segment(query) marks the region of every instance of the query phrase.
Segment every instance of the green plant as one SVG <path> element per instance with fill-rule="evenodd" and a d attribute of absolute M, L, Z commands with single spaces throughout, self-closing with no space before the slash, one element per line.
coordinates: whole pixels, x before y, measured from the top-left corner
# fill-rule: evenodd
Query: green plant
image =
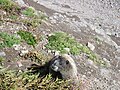
<path fill-rule="evenodd" d="M 27 16 L 32 17 L 36 16 L 35 11 L 35 9 L 31 7 L 30 7 L 26 8 L 26 9 L 22 11 L 22 15 L 23 14 Z"/>
<path fill-rule="evenodd" d="M 50 42 L 46 45 L 47 48 L 53 50 L 57 50 L 61 52 L 62 53 L 66 53 L 67 51 L 66 52 L 65 48 L 69 48 L 71 53 L 74 54 L 79 54 L 80 52 L 80 50 L 81 44 L 78 44 L 75 40 L 75 39 L 70 37 L 70 36 L 63 32 L 57 32 L 52 35 L 48 37 L 48 41 Z"/>
<path fill-rule="evenodd" d="M 44 53 L 35 51 L 32 51 L 28 53 L 24 56 L 25 58 L 37 63 L 39 63 L 39 65 L 43 65 L 51 59 L 51 57 L 50 56 L 46 56 Z"/>
<path fill-rule="evenodd" d="M 33 33 L 31 33 L 27 31 L 25 31 L 21 30 L 16 33 L 19 35 L 21 35 L 19 36 L 27 42 L 27 44 L 34 46 L 35 46 L 36 43 L 37 45 L 37 40 L 35 38 L 32 34 Z"/>
<path fill-rule="evenodd" d="M 97 44 L 100 44 L 101 42 L 101 40 L 97 37 L 94 38 Z"/>
<path fill-rule="evenodd" d="M 22 21 L 25 25 L 31 28 L 35 28 L 41 24 L 41 19 L 37 18 L 33 17 L 35 18 L 26 19 Z"/>
<path fill-rule="evenodd" d="M 37 26 L 41 24 L 42 20 L 46 20 L 47 17 L 41 12 L 36 11 L 33 7 L 27 7 L 26 9 L 22 11 L 22 14 L 26 15 L 28 18 L 29 19 L 25 19 L 21 21 L 27 26 L 32 28 L 36 28 Z"/>
<path fill-rule="evenodd" d="M 34 16 L 27 19 L 22 20 L 23 23 L 27 26 L 31 28 L 35 28 L 39 26 L 42 22 L 42 20 L 46 20 L 47 17 L 43 14 L 37 13 L 39 14 L 35 15 Z"/>
<path fill-rule="evenodd" d="M 10 15 L 9 18 L 15 20 L 19 17 L 16 15 Z"/>
<path fill-rule="evenodd" d="M 4 59 L 3 57 L 0 57 L 0 63 L 5 60 Z"/>
<path fill-rule="evenodd" d="M 0 56 L 0 67 L 3 63 L 2 62 L 6 59 Z"/>
<path fill-rule="evenodd" d="M 89 59 L 90 59 L 97 64 L 102 65 L 106 63 L 104 62 L 98 58 L 96 54 L 95 54 L 86 46 L 79 43 L 73 38 L 70 37 L 70 36 L 63 32 L 57 32 L 52 35 L 48 37 L 48 45 L 47 43 L 46 48 L 50 49 L 51 50 L 56 50 L 61 52 L 62 53 L 68 53 L 65 49 L 65 48 L 69 48 L 70 49 L 70 53 L 74 55 L 82 53 L 86 53 L 87 54 Z"/>
<path fill-rule="evenodd" d="M 0 44 L 0 48 L 7 47 L 5 46 L 10 47 L 11 47 L 15 44 L 18 44 L 22 41 L 14 35 L 11 35 L 5 32 L 0 32 L 0 37 L 2 42 Z"/>
<path fill-rule="evenodd" d="M 17 13 L 20 9 L 13 1 L 9 0 L 0 0 L 0 8 L 1 8 L 10 13 L 13 13 L 17 11 Z"/>
<path fill-rule="evenodd" d="M 66 90 L 70 89 L 70 86 L 69 81 L 66 81 L 58 79 L 54 80 L 49 73 L 48 75 L 47 75 L 43 77 L 38 77 L 40 73 L 36 74 L 31 73 L 31 71 L 26 71 L 21 73 L 16 71 L 11 70 L 7 70 L 4 68 L 2 69 L 0 69 L 0 90 L 57 90 L 55 89 L 60 90 Z"/>

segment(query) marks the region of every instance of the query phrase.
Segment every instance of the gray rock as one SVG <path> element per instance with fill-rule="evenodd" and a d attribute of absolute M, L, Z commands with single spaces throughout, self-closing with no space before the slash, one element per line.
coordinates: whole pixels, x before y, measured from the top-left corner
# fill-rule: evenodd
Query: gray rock
<path fill-rule="evenodd" d="M 118 46 L 117 51 L 119 54 L 120 52 L 120 46 Z"/>
<path fill-rule="evenodd" d="M 116 60 L 120 60 L 120 57 L 119 56 L 115 56 Z"/>
<path fill-rule="evenodd" d="M 1 10 L 0 11 L 0 15 L 6 15 L 7 13 L 5 11 Z"/>
<path fill-rule="evenodd" d="M 20 52 L 20 56 L 23 56 L 29 52 L 28 50 L 21 50 Z"/>
<path fill-rule="evenodd" d="M 23 0 L 14 0 L 21 6 L 27 6 Z"/>
<path fill-rule="evenodd" d="M 18 67 L 22 67 L 23 66 L 21 62 L 19 60 L 17 63 Z"/>
<path fill-rule="evenodd" d="M 22 47 L 20 45 L 14 44 L 13 47 L 15 50 L 20 50 Z"/>
<path fill-rule="evenodd" d="M 4 52 L 0 52 L 0 56 L 6 56 L 6 53 Z"/>
<path fill-rule="evenodd" d="M 95 48 L 95 46 L 89 42 L 88 41 L 87 45 L 90 49 L 91 50 L 93 51 Z"/>

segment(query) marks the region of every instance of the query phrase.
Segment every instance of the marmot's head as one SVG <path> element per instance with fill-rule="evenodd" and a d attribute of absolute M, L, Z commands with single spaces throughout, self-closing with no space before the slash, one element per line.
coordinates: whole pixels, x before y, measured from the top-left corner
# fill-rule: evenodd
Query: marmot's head
<path fill-rule="evenodd" d="M 65 54 L 61 55 L 62 56 L 58 55 L 56 56 L 51 60 L 50 67 L 50 71 L 59 72 L 62 76 L 64 79 L 72 78 L 76 78 L 77 74 L 77 69 L 76 65 L 74 61 L 69 55 Z"/>
<path fill-rule="evenodd" d="M 72 69 L 71 63 L 64 57 L 58 55 L 54 57 L 51 62 L 50 67 L 53 71 L 58 72 L 67 71 L 71 69 Z"/>

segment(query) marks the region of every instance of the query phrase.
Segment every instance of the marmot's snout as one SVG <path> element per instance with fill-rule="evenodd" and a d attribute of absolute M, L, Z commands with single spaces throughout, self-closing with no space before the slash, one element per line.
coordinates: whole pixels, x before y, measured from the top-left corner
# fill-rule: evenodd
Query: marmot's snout
<path fill-rule="evenodd" d="M 50 68 L 53 70 L 57 72 L 58 71 L 58 67 L 55 62 L 54 63 L 50 65 Z"/>

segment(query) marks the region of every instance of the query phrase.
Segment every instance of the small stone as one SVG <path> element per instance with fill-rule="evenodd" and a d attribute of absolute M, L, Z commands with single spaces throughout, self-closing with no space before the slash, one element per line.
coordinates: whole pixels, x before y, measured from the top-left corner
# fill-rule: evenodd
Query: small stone
<path fill-rule="evenodd" d="M 6 15 L 7 13 L 5 11 L 1 10 L 0 11 L 0 15 Z"/>
<path fill-rule="evenodd" d="M 115 56 L 116 61 L 117 60 L 120 60 L 120 57 L 119 56 Z"/>
<path fill-rule="evenodd" d="M 49 37 L 53 35 L 56 35 L 52 33 L 47 35 Z"/>
<path fill-rule="evenodd" d="M 41 48 L 44 50 L 47 48 L 44 46 Z"/>
<path fill-rule="evenodd" d="M 51 23 L 55 24 L 56 22 L 57 24 L 56 20 L 53 19 L 52 21 L 51 19 Z"/>
<path fill-rule="evenodd" d="M 88 41 L 87 45 L 90 49 L 91 50 L 93 51 L 95 48 L 95 46 L 89 42 Z"/>
<path fill-rule="evenodd" d="M 64 48 L 64 50 L 67 50 L 65 51 L 70 52 L 70 49 L 68 48 Z"/>
<path fill-rule="evenodd" d="M 13 47 L 15 50 L 20 50 L 21 48 L 21 46 L 16 44 L 14 44 Z"/>
<path fill-rule="evenodd" d="M 117 47 L 117 52 L 120 53 L 120 46 Z"/>
<path fill-rule="evenodd" d="M 55 51 L 54 55 L 57 56 L 55 55 L 60 55 L 60 51 Z"/>
<path fill-rule="evenodd" d="M 17 61 L 18 67 L 22 67 L 23 66 L 21 62 L 19 60 L 18 63 Z"/>
<path fill-rule="evenodd" d="M 25 50 L 26 48 L 26 46 L 24 46 L 24 47 L 19 44 L 14 44 L 13 47 L 16 51 L 21 50 Z"/>
<path fill-rule="evenodd" d="M 21 6 L 27 6 L 23 0 L 17 0 L 16 2 Z"/>
<path fill-rule="evenodd" d="M 6 53 L 4 52 L 0 52 L 0 56 L 6 56 Z"/>
<path fill-rule="evenodd" d="M 88 64 L 92 65 L 96 68 L 98 68 L 94 63 L 92 60 L 88 60 Z"/>
<path fill-rule="evenodd" d="M 111 66 L 110 61 L 109 61 L 105 58 L 102 59 L 105 61 L 104 63 L 108 64 L 106 65 L 110 67 Z"/>
<path fill-rule="evenodd" d="M 47 50 L 47 53 L 51 53 L 51 50 Z"/>
<path fill-rule="evenodd" d="M 22 50 L 21 49 L 20 56 L 23 56 L 29 52 L 28 50 Z"/>

